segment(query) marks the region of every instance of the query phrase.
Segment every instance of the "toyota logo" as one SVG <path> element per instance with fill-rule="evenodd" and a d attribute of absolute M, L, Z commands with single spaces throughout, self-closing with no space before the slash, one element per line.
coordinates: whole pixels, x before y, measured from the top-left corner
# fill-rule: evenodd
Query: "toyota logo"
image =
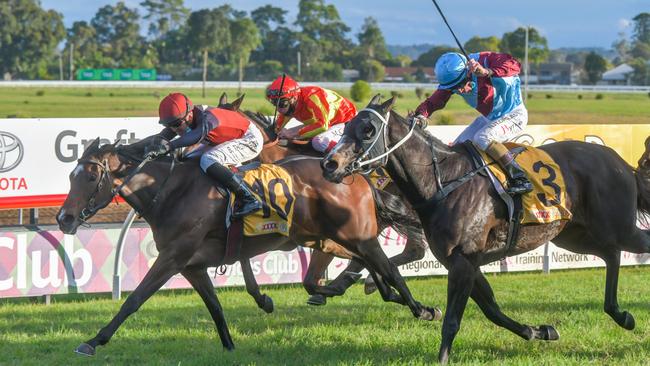
<path fill-rule="evenodd" d="M 18 137 L 8 132 L 0 131 L 0 174 L 11 170 L 17 166 L 22 161 L 24 150 L 22 143 L 18 138 Z"/>

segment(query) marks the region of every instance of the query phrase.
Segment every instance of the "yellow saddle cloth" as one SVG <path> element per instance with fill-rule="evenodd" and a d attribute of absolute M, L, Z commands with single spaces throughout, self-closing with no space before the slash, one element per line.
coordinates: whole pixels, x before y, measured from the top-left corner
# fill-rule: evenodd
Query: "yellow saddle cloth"
<path fill-rule="evenodd" d="M 244 172 L 243 179 L 251 188 L 257 199 L 259 199 L 264 205 L 263 209 L 249 215 L 244 218 L 244 235 L 249 236 L 253 236 L 278 233 L 288 237 L 293 219 L 295 197 L 293 193 L 292 179 L 286 170 L 276 165 L 268 164 L 262 164 L 258 168 Z M 231 194 L 231 208 L 233 204 L 235 197 Z"/>
<path fill-rule="evenodd" d="M 367 175 L 373 187 L 378 188 L 376 189 L 382 190 L 392 181 L 390 177 L 383 168 L 379 167 L 374 170 Z"/>
<path fill-rule="evenodd" d="M 532 192 L 522 195 L 522 203 L 524 212 L 521 224 L 537 224 L 548 223 L 559 220 L 569 220 L 572 216 L 571 212 L 566 208 L 566 188 L 562 173 L 559 167 L 547 153 L 540 149 L 530 146 L 513 143 L 504 144 L 509 150 L 520 147 L 525 149 L 516 156 L 515 160 L 525 171 L 534 188 Z M 507 176 L 496 162 L 488 167 L 503 186 L 507 188 Z M 490 163 L 495 161 L 484 152 L 478 149 L 486 162 Z"/>

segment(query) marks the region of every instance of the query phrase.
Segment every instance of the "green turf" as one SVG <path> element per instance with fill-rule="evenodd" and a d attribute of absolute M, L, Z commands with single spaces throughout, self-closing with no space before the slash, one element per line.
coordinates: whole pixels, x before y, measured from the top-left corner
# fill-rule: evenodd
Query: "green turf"
<path fill-rule="evenodd" d="M 156 116 L 159 99 L 175 89 L 97 88 L 49 88 L 5 87 L 0 89 L 0 118 L 9 117 L 119 117 Z M 635 123 L 650 124 L 650 98 L 645 94 L 601 94 L 603 99 L 596 99 L 599 93 L 582 93 L 582 99 L 578 99 L 578 93 L 545 92 L 534 92 L 527 102 L 530 124 L 606 124 L 617 123 L 630 124 Z M 446 109 L 432 116 L 432 123 L 438 123 L 442 120 L 446 120 L 453 124 L 467 124 L 479 114 L 465 104 L 460 97 L 454 96 L 450 101 Z M 244 108 L 273 114 L 272 106 L 264 99 L 262 89 L 245 89 L 246 99 L 243 105 Z M 186 89 L 178 91 L 186 93 L 196 103 L 216 105 L 221 92 L 226 91 L 233 99 L 236 94 L 235 89 L 208 89 L 206 98 L 201 97 L 201 89 Z M 395 91 L 401 94 L 397 103 L 397 111 L 403 114 L 416 108 L 420 101 L 416 96 L 414 90 Z M 390 90 L 378 90 L 385 96 L 391 96 Z M 349 90 L 338 90 L 344 95 L 349 97 Z M 365 103 L 357 103 L 357 107 L 363 107 Z M 429 94 L 433 90 L 426 90 Z"/>
<path fill-rule="evenodd" d="M 275 300 L 276 312 L 268 316 L 257 308 L 251 298 L 241 289 L 220 289 L 219 293 L 236 347 L 234 352 L 223 351 L 212 322 L 198 295 L 187 291 L 162 292 L 153 296 L 139 311 L 125 322 L 108 345 L 98 348 L 96 356 L 87 359 L 71 352 L 79 343 L 92 337 L 117 311 L 121 303 L 102 297 L 57 297 L 51 306 L 13 300 L 0 300 L 0 365 L 92 365 L 96 364 L 210 365 L 310 365 L 314 364 L 343 365 L 397 364 L 402 365 L 423 365 L 435 363 L 440 342 L 441 323 L 414 320 L 407 308 L 381 302 L 379 295 L 363 296 L 362 285 L 355 285 L 344 297 L 330 300 L 327 306 L 315 308 L 305 305 L 306 295 L 300 287 L 292 286 L 262 288 Z M 461 329 L 454 344 L 451 361 L 456 364 L 517 365 L 646 365 L 650 359 L 650 267 L 622 268 L 619 287 L 619 304 L 635 316 L 637 328 L 631 332 L 621 329 L 603 311 L 604 269 L 559 271 L 546 275 L 539 273 L 488 275 L 502 310 L 513 318 L 533 325 L 553 324 L 562 337 L 557 342 L 527 341 L 490 323 L 471 300 L 466 310 Z M 446 277 L 413 279 L 407 281 L 416 298 L 426 304 L 445 306 Z"/>

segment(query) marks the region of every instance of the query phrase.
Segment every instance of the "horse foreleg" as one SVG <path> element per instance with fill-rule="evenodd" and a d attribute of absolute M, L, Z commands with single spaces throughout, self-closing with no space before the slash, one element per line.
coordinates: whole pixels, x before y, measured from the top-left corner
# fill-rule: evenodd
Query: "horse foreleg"
<path fill-rule="evenodd" d="M 413 232 L 409 232 L 404 250 L 400 253 L 388 259 L 397 267 L 422 259 L 424 256 L 428 247 L 428 243 L 425 240 L 424 234 L 421 229 L 417 233 Z M 372 276 L 368 276 L 365 281 L 364 290 L 365 294 L 372 294 L 377 288 Z"/>
<path fill-rule="evenodd" d="M 439 363 L 447 364 L 452 344 L 455 337 L 460 328 L 460 324 L 474 283 L 477 270 L 459 250 L 454 250 L 448 258 L 448 278 L 447 301 L 447 307 L 442 327 L 442 337 L 439 354 Z"/>
<path fill-rule="evenodd" d="M 604 254 L 602 257 L 606 264 L 606 276 L 605 297 L 604 310 L 617 324 L 625 329 L 630 330 L 634 329 L 635 325 L 635 321 L 633 316 L 629 312 L 620 310 L 617 300 L 617 292 L 620 262 L 620 251 L 615 251 L 615 252 Z"/>
<path fill-rule="evenodd" d="M 253 272 L 250 263 L 250 259 L 247 258 L 240 260 L 240 262 L 245 283 L 247 292 L 253 297 L 259 307 L 267 313 L 272 313 L 274 309 L 273 301 L 268 295 L 260 293 L 259 287 Z"/>
<path fill-rule="evenodd" d="M 395 265 L 390 262 L 380 247 L 376 238 L 362 243 L 358 246 L 358 250 L 364 263 L 366 264 L 369 271 L 374 271 L 385 279 L 388 284 L 396 289 L 405 303 L 409 307 L 416 318 L 427 320 L 439 319 L 441 316 L 441 311 L 436 308 L 425 307 L 414 299 L 404 280 Z M 376 282 L 380 282 L 379 278 L 375 278 Z M 382 292 L 382 297 L 386 299 Z"/>
<path fill-rule="evenodd" d="M 520 324 L 502 313 L 495 299 L 492 289 L 484 275 L 478 269 L 475 274 L 475 279 L 471 294 L 472 299 L 475 301 L 485 316 L 496 325 L 507 329 L 518 335 L 526 340 L 536 339 L 549 340 L 559 340 L 559 335 L 553 327 L 548 325 L 542 325 L 538 327 L 532 327 Z"/>
<path fill-rule="evenodd" d="M 226 320 L 221 306 L 212 283 L 207 273 L 205 268 L 196 268 L 191 269 L 186 269 L 182 271 L 183 276 L 187 279 L 200 296 L 208 309 L 215 324 L 223 346 L 226 350 L 234 350 L 235 347 L 229 332 Z"/>
<path fill-rule="evenodd" d="M 90 356 L 95 354 L 95 348 L 99 345 L 103 345 L 107 343 L 119 327 L 126 319 L 130 315 L 138 310 L 141 305 L 146 301 L 175 274 L 180 273 L 180 268 L 175 259 L 171 256 L 166 256 L 161 253 L 138 286 L 127 298 L 114 318 L 103 328 L 98 333 L 95 337 L 80 345 L 75 351 L 80 354 Z"/>

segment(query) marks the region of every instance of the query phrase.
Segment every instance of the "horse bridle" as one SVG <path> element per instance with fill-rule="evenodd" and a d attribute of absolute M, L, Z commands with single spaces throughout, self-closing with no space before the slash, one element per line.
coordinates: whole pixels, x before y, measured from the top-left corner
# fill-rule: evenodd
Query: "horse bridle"
<path fill-rule="evenodd" d="M 361 170 L 361 167 L 381 159 L 387 159 L 388 155 L 394 151 L 412 137 L 417 122 L 415 118 L 412 118 L 408 133 L 399 141 L 389 149 L 386 144 L 386 139 L 388 120 L 388 116 L 383 116 L 375 110 L 370 108 L 365 108 L 359 112 L 369 112 L 381 121 L 381 130 L 370 144 L 366 147 L 361 155 L 360 155 L 349 165 L 347 170 L 351 173 Z M 445 198 L 452 192 L 467 182 L 474 176 L 493 163 L 480 166 L 451 181 L 446 182 L 443 186 L 439 161 L 435 149 L 435 145 L 431 144 L 431 150 L 432 162 L 437 189 L 432 198 L 425 202 L 413 205 L 414 209 L 419 209 L 441 201 Z M 371 157 L 366 160 L 362 160 L 367 156 L 371 156 L 370 152 L 376 144 L 382 131 L 384 135 L 384 152 L 375 157 Z M 373 127 L 377 124 L 373 122 Z M 385 160 L 381 162 L 385 164 Z"/>
<path fill-rule="evenodd" d="M 123 180 L 121 184 L 111 190 L 110 197 L 100 204 L 96 204 L 96 198 L 103 186 L 105 178 L 110 185 L 110 170 L 107 159 L 105 159 L 101 162 L 90 159 L 79 159 L 77 164 L 89 164 L 98 166 L 101 171 L 101 176 L 85 208 L 79 213 L 79 219 L 84 223 L 100 209 L 106 206 L 113 200 L 116 195 L 120 194 L 124 186 L 141 170 L 144 165 L 154 159 L 151 157 L 145 157 L 135 169 Z M 172 157 L 172 163 L 170 168 L 170 172 L 164 180 L 161 186 L 146 210 L 148 211 L 154 206 L 158 199 L 163 187 L 171 175 L 175 165 L 175 159 Z M 144 213 L 144 211 L 135 209 L 140 215 Z"/>
<path fill-rule="evenodd" d="M 365 144 L 362 143 L 363 149 L 362 153 L 349 165 L 348 172 L 351 173 L 362 171 L 362 167 L 370 164 L 381 159 L 382 165 L 386 163 L 389 155 L 407 141 L 412 135 L 417 122 L 413 119 L 410 124 L 408 133 L 403 138 L 390 148 L 387 146 L 388 120 L 390 114 L 390 110 L 385 117 L 375 110 L 370 108 L 365 108 L 358 113 L 368 112 L 379 120 L 381 123 L 379 130 L 372 142 Z M 374 157 L 371 156 L 371 152 L 379 142 L 380 137 L 383 137 L 383 152 Z M 371 124 L 376 128 L 375 118 L 371 118 Z"/>

